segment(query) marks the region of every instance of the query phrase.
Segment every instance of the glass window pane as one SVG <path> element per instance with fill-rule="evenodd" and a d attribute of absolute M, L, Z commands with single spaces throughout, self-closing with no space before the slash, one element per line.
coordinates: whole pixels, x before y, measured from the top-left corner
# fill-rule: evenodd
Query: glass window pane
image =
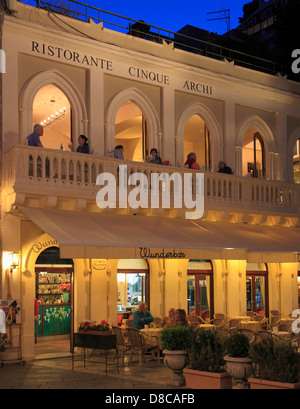
<path fill-rule="evenodd" d="M 193 276 L 188 276 L 187 287 L 187 292 L 188 310 L 188 315 L 190 315 L 194 310 L 195 312 L 195 277 Z"/>

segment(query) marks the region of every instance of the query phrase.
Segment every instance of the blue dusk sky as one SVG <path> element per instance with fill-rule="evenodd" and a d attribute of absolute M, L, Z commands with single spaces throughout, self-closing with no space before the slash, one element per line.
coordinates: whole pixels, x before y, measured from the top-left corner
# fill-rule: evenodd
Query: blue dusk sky
<path fill-rule="evenodd" d="M 149 24 L 176 32 L 187 24 L 221 34 L 227 32 L 227 25 L 225 20 L 213 21 L 206 21 L 209 19 L 225 17 L 225 12 L 221 13 L 207 14 L 207 13 L 225 10 L 230 10 L 230 24 L 231 30 L 239 25 L 239 17 L 243 17 L 243 5 L 251 1 L 229 0 L 162 0 L 158 1 L 132 0 L 97 0 L 95 1 L 87 0 L 82 2 L 104 10 L 136 20 L 142 20 Z"/>

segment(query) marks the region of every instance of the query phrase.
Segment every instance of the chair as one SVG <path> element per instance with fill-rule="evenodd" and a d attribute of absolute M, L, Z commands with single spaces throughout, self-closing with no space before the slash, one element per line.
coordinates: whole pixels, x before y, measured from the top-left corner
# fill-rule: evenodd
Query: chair
<path fill-rule="evenodd" d="M 133 319 L 128 319 L 126 322 L 126 327 L 129 328 L 133 328 Z"/>
<path fill-rule="evenodd" d="M 239 333 L 245 335 L 248 339 L 250 344 L 255 343 L 256 339 L 256 333 L 254 331 L 246 329 L 242 329 L 242 328 L 238 330 Z"/>
<path fill-rule="evenodd" d="M 258 315 L 256 312 L 252 311 L 246 311 L 246 316 L 248 316 L 252 318 L 253 318 Z"/>
<path fill-rule="evenodd" d="M 259 322 L 261 330 L 266 329 L 267 329 L 267 327 L 268 321 L 266 317 L 262 315 L 257 315 L 253 317 L 253 321 L 255 321 Z"/>
<path fill-rule="evenodd" d="M 274 316 L 281 317 L 281 313 L 277 310 L 271 310 L 270 312 L 271 316 Z"/>
<path fill-rule="evenodd" d="M 162 318 L 158 317 L 154 317 L 153 319 L 153 323 L 151 323 L 155 326 L 153 327 L 162 327 L 163 322 Z"/>
<path fill-rule="evenodd" d="M 224 321 L 224 320 L 228 318 L 224 313 L 216 313 L 215 315 L 214 313 L 214 318 L 216 319 L 220 319 Z"/>
<path fill-rule="evenodd" d="M 269 317 L 268 329 L 273 329 L 273 327 L 278 326 L 280 322 L 280 316 L 273 316 L 271 315 L 270 319 Z"/>
<path fill-rule="evenodd" d="M 118 351 L 121 351 L 122 353 L 122 365 L 124 362 L 124 357 L 125 353 L 131 350 L 131 345 L 130 341 L 126 341 L 124 338 L 124 330 L 117 326 L 112 326 L 113 333 L 116 335 L 116 342 Z"/>
<path fill-rule="evenodd" d="M 272 334 L 272 339 L 276 342 L 290 342 L 292 341 L 292 337 L 290 335 L 287 339 L 287 337 L 281 337 L 280 335 L 273 333 Z"/>
<path fill-rule="evenodd" d="M 227 328 L 229 332 L 237 332 L 239 328 L 240 324 L 240 319 L 231 319 L 228 321 Z"/>
<path fill-rule="evenodd" d="M 196 315 L 189 315 L 188 314 L 187 319 L 190 323 L 197 323 L 199 324 L 200 322 L 199 317 Z"/>
<path fill-rule="evenodd" d="M 257 334 L 258 338 L 262 341 L 268 339 L 272 339 L 272 333 L 269 331 L 260 330 Z"/>
<path fill-rule="evenodd" d="M 131 353 L 129 359 L 129 363 L 131 363 L 134 352 L 138 352 L 139 356 L 139 365 L 143 364 L 142 363 L 142 359 L 143 355 L 145 358 L 145 355 L 148 350 L 152 350 L 156 351 L 158 359 L 159 364 L 160 362 L 160 351 L 158 343 L 157 337 L 151 336 L 144 334 L 143 334 L 138 330 L 134 328 L 128 328 L 127 331 L 128 332 L 131 344 Z M 146 344 L 144 340 L 147 337 L 156 339 L 156 345 L 151 346 Z"/>
<path fill-rule="evenodd" d="M 291 332 L 291 328 L 292 329 L 290 324 L 279 324 L 278 327 L 278 331 Z"/>

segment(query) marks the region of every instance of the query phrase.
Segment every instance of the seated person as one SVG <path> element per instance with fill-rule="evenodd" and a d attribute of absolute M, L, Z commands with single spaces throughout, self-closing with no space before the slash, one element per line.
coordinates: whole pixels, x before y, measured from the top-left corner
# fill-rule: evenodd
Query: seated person
<path fill-rule="evenodd" d="M 157 164 L 162 164 L 162 160 L 161 159 L 158 155 L 158 152 L 156 148 L 152 148 L 150 152 L 150 156 L 147 160 L 147 162 Z"/>
<path fill-rule="evenodd" d="M 170 308 L 167 316 L 163 318 L 163 322 L 162 324 L 164 328 L 166 327 L 170 327 L 174 326 L 175 322 L 175 312 L 176 312 L 175 308 Z"/>
<path fill-rule="evenodd" d="M 81 153 L 89 154 L 89 146 L 87 142 L 88 138 L 84 135 L 80 135 L 78 138 L 78 142 L 79 144 L 76 150 L 76 152 Z M 73 144 L 70 144 L 68 145 L 71 150 L 73 150 Z"/>
<path fill-rule="evenodd" d="M 28 146 L 30 146 L 43 147 L 43 146 L 40 140 L 40 136 L 43 136 L 43 126 L 39 124 L 35 124 L 34 127 L 33 132 L 29 135 L 27 137 L 28 142 Z"/>
<path fill-rule="evenodd" d="M 219 168 L 218 173 L 233 174 L 233 173 L 232 169 L 228 166 L 226 164 L 224 161 L 220 161 L 219 164 Z"/>
<path fill-rule="evenodd" d="M 175 314 L 175 318 L 176 326 L 188 326 L 188 322 L 186 317 L 186 313 L 185 310 L 181 309 L 177 309 Z"/>
<path fill-rule="evenodd" d="M 114 155 L 114 158 L 124 160 L 123 154 L 124 148 L 122 145 L 117 145 L 113 151 Z"/>
<path fill-rule="evenodd" d="M 196 161 L 196 154 L 192 152 L 193 153 L 188 154 L 187 159 L 185 163 L 185 166 L 188 166 L 189 169 L 195 169 L 200 170 L 200 167 Z"/>
<path fill-rule="evenodd" d="M 144 329 L 144 325 L 148 325 L 153 321 L 153 317 L 150 311 L 146 310 L 146 303 L 144 302 L 140 302 L 139 305 L 139 309 L 133 313 L 133 327 L 139 330 Z"/>

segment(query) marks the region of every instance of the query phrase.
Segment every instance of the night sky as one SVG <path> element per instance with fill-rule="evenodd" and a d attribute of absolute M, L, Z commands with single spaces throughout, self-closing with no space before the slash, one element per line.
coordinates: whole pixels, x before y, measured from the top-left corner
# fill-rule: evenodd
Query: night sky
<path fill-rule="evenodd" d="M 237 27 L 239 23 L 239 17 L 243 16 L 242 6 L 251 1 L 229 0 L 162 0 L 158 1 L 132 0 L 98 0 L 94 1 L 86 0 L 82 3 L 90 4 L 101 9 L 136 20 L 142 20 L 152 25 L 176 32 L 187 24 L 222 34 L 227 31 L 227 25 L 225 20 L 207 22 L 208 19 L 224 17 L 225 13 L 219 13 L 207 15 L 208 12 L 213 12 L 230 9 L 230 25 L 231 29 Z"/>

